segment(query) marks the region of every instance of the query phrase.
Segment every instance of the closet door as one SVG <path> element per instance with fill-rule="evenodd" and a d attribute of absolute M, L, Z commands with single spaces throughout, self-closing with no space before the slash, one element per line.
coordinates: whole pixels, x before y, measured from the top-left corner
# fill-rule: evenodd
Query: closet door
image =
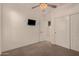
<path fill-rule="evenodd" d="M 71 49 L 78 51 L 79 51 L 79 14 L 74 14 L 76 15 L 72 15 L 71 18 Z"/>
<path fill-rule="evenodd" d="M 54 32 L 55 36 L 55 44 L 56 44 L 63 47 L 69 48 L 69 17 L 68 16 L 66 17 L 61 17 L 57 18 L 53 21 L 55 21 L 55 34 Z"/>
<path fill-rule="evenodd" d="M 48 28 L 48 21 L 44 19 L 42 20 L 40 20 L 40 41 L 49 41 L 49 37 Z"/>
<path fill-rule="evenodd" d="M 1 3 L 0 5 L 0 55 L 1 53 Z"/>

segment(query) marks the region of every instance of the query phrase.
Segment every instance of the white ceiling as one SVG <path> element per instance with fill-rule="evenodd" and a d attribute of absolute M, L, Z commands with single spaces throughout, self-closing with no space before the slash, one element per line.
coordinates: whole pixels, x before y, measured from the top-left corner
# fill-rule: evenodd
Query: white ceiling
<path fill-rule="evenodd" d="M 32 7 L 38 5 L 40 3 L 24 3 L 18 4 L 20 3 L 16 4 L 12 4 L 15 5 L 20 5 L 18 6 L 22 5 L 20 6 L 26 6 L 28 8 L 32 9 Z M 73 5 L 75 4 L 69 3 L 47 3 L 53 5 L 57 5 L 57 8 L 69 6 Z M 50 12 L 55 10 L 55 8 L 48 7 L 45 11 L 45 13 L 48 13 L 46 14 L 50 13 L 52 13 Z M 39 7 L 38 7 L 34 9 L 35 11 L 33 12 L 37 12 L 41 11 Z M 8 3 L 8 5 L 9 5 L 9 4 Z M 10 3 L 10 5 L 11 5 L 11 4 Z"/>
<path fill-rule="evenodd" d="M 51 10 L 52 12 L 55 8 L 48 7 L 43 13 L 47 14 L 51 13 Z M 57 5 L 57 7 L 63 6 L 65 4 L 61 3 L 47 3 L 53 5 Z M 34 6 L 38 5 L 40 3 L 31 3 L 27 5 L 31 6 L 29 7 L 32 8 Z M 33 12 L 39 11 L 37 12 L 41 11 L 39 7 L 36 8 L 32 10 L 36 10 Z"/>
<path fill-rule="evenodd" d="M 49 3 L 47 4 L 56 5 L 58 7 L 63 6 L 69 4 L 67 3 Z M 29 5 L 34 6 L 35 6 L 39 4 L 40 3 L 33 3 Z"/>

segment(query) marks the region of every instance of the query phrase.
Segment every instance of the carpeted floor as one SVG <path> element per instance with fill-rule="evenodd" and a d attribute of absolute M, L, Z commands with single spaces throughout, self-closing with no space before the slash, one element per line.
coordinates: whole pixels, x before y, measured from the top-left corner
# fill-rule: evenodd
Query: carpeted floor
<path fill-rule="evenodd" d="M 8 51 L 2 53 L 2 56 L 79 56 L 79 52 L 74 51 L 69 49 L 64 48 L 60 46 L 51 44 L 50 42 L 42 41 L 44 42 L 39 42 L 34 44 L 22 47 Z"/>

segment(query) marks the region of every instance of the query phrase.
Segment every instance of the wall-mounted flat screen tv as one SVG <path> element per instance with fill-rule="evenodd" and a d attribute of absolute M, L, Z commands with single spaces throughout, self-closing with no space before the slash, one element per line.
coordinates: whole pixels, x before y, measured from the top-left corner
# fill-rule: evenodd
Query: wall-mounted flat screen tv
<path fill-rule="evenodd" d="M 36 24 L 36 20 L 30 19 L 28 19 L 28 25 L 35 26 Z"/>

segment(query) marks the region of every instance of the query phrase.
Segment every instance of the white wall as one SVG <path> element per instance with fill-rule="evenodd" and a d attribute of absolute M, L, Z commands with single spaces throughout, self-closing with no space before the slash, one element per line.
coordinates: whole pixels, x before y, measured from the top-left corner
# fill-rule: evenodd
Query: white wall
<path fill-rule="evenodd" d="M 47 39 L 48 37 L 47 41 L 52 42 L 50 41 L 54 39 L 52 38 L 54 38 L 52 33 L 50 33 L 54 30 L 51 30 L 53 25 L 53 23 L 51 19 L 51 17 L 50 13 L 45 15 L 47 16 L 45 17 L 47 21 L 47 28 L 46 26 L 47 32 Z M 49 26 L 48 25 L 48 21 L 52 22 L 50 23 L 52 24 Z"/>
<path fill-rule="evenodd" d="M 48 29 L 49 31 L 48 26 L 48 15 L 47 15 L 43 13 L 42 15 L 43 17 L 44 15 L 43 20 L 40 21 L 40 40 L 43 41 L 49 41 L 49 36 Z"/>
<path fill-rule="evenodd" d="M 1 3 L 0 5 L 0 55 L 1 53 Z"/>
<path fill-rule="evenodd" d="M 2 51 L 5 51 L 16 48 L 28 45 L 29 44 L 36 43 L 34 42 L 39 42 L 39 33 L 40 35 L 39 28 L 39 22 L 42 18 L 43 16 L 40 15 L 40 13 L 39 9 L 32 10 L 31 7 L 28 7 L 31 5 L 27 4 L 4 4 L 3 7 L 3 34 L 2 47 Z M 34 27 L 28 26 L 27 26 L 26 22 L 27 24 L 27 19 L 30 18 L 37 20 L 37 23 L 35 27 L 33 26 Z"/>
<path fill-rule="evenodd" d="M 48 39 L 47 34 L 47 24 L 48 26 L 47 22 L 46 15 L 42 10 L 39 9 L 41 8 L 35 8 L 37 9 L 33 9 L 32 12 L 31 16 L 33 16 L 30 18 L 36 18 L 40 20 L 39 23 L 39 28 L 40 26 L 39 31 L 40 36 L 39 39 L 40 41 L 44 41 Z M 36 14 L 36 15 L 35 16 L 35 14 Z"/>
<path fill-rule="evenodd" d="M 31 8 L 29 4 L 4 4 L 3 7 L 3 34 L 2 47 L 2 51 L 4 51 L 16 48 L 30 44 L 41 41 L 45 40 L 52 42 L 54 44 L 55 44 L 54 41 L 55 41 L 54 38 L 54 20 L 52 19 L 64 16 L 67 16 L 72 14 L 77 13 L 79 12 L 79 4 L 67 4 L 64 6 L 58 7 L 60 8 L 54 9 L 52 10 L 51 14 L 45 15 L 44 16 L 42 11 L 41 13 L 41 10 L 38 8 L 37 8 L 33 10 Z M 27 26 L 26 23 L 28 18 L 36 19 L 37 21 L 37 25 L 34 27 Z M 51 23 L 52 25 L 51 27 L 47 27 L 48 23 L 48 20 L 50 20 L 53 22 Z M 40 39 L 40 33 L 42 29 L 43 31 L 41 32 L 44 32 L 44 35 L 42 39 Z M 48 33 L 48 34 L 46 33 L 47 31 Z M 49 38 L 51 39 L 49 40 L 48 38 Z M 50 36 L 48 37 L 46 36 Z"/>
<path fill-rule="evenodd" d="M 51 14 L 51 18 L 62 17 L 60 16 L 65 16 L 77 13 L 79 13 L 79 4 L 75 3 L 70 4 L 72 3 L 68 4 L 64 4 L 64 5 L 59 7 L 56 9 L 52 10 Z"/>

